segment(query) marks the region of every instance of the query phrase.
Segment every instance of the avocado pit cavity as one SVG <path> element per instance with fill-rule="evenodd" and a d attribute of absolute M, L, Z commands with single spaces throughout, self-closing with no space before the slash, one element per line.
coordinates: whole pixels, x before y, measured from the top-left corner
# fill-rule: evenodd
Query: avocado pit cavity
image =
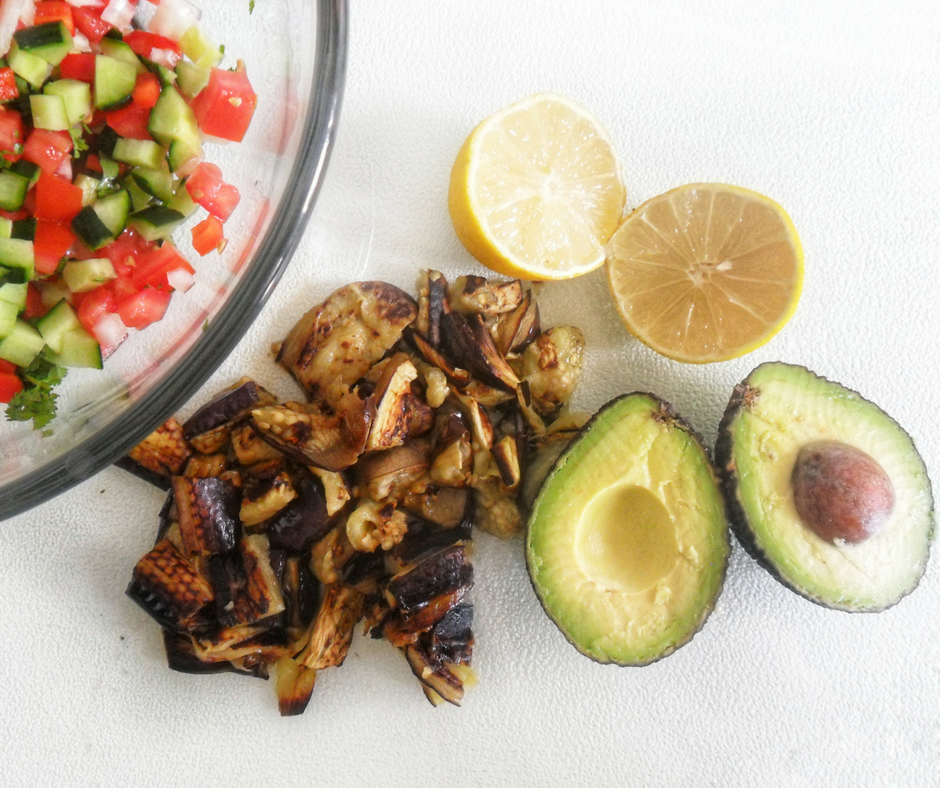
<path fill-rule="evenodd" d="M 652 587 L 672 570 L 679 556 L 674 523 L 661 501 L 647 488 L 631 485 L 618 485 L 601 491 L 584 510 L 578 529 L 575 544 L 576 558 L 581 569 L 587 577 L 606 589 L 627 592 L 638 592 Z"/>
<path fill-rule="evenodd" d="M 860 543 L 879 532 L 888 520 L 895 504 L 895 493 L 890 479 L 880 464 L 862 450 L 839 441 L 829 440 L 811 443 L 801 449 L 794 465 L 791 481 L 796 508 L 803 523 L 819 537 L 831 543 L 840 541 L 852 544 Z"/>

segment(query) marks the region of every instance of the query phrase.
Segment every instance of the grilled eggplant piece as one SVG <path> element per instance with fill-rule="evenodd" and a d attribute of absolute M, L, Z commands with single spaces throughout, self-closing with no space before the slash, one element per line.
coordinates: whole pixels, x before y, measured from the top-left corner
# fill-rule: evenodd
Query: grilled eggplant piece
<path fill-rule="evenodd" d="M 253 409 L 275 402 L 275 397 L 249 378 L 244 378 L 233 386 L 225 390 L 197 410 L 183 425 L 183 430 L 187 439 L 191 441 L 196 437 L 217 431 L 247 417 Z"/>
<path fill-rule="evenodd" d="M 276 686 L 278 698 L 280 716 L 294 716 L 302 714 L 306 709 L 315 686 L 317 670 L 305 667 L 292 658 L 285 655 L 275 663 L 276 677 Z"/>
<path fill-rule="evenodd" d="M 293 328 L 282 343 L 277 359 L 298 381 L 311 400 L 320 399 L 334 405 L 378 361 L 398 342 L 404 329 L 414 321 L 417 315 L 417 304 L 407 293 L 390 284 L 372 281 L 350 284 L 332 293 L 325 301 L 309 310 Z"/>
<path fill-rule="evenodd" d="M 346 521 L 346 535 L 351 545 L 358 551 L 373 552 L 380 547 L 387 551 L 400 542 L 407 530 L 407 520 L 404 513 L 397 509 L 394 500 L 381 503 L 365 498 L 348 517 Z"/>
<path fill-rule="evenodd" d="M 485 384 L 509 391 L 519 386 L 519 379 L 515 372 L 497 348 L 480 314 L 465 315 L 458 312 L 449 312 L 442 317 L 442 340 L 449 357 Z"/>
<path fill-rule="evenodd" d="M 505 540 L 521 533 L 524 525 L 524 518 L 515 497 L 505 489 L 499 479 L 491 477 L 476 480 L 473 487 L 474 503 L 474 524 L 486 531 Z"/>
<path fill-rule="evenodd" d="M 216 454 L 206 455 L 197 453 L 191 456 L 185 467 L 185 471 L 182 475 L 189 477 L 206 477 L 221 476 L 228 468 L 228 461 L 226 455 L 222 454 Z"/>
<path fill-rule="evenodd" d="M 171 670 L 189 674 L 199 674 L 234 673 L 267 679 L 267 667 L 265 663 L 256 661 L 248 664 L 229 661 L 217 662 L 204 662 L 197 656 L 192 637 L 186 634 L 163 629 L 164 650 L 166 654 L 168 666 Z"/>
<path fill-rule="evenodd" d="M 524 299 L 523 287 L 520 280 L 497 281 L 474 275 L 459 276 L 450 288 L 449 294 L 450 306 L 454 310 L 466 313 L 474 313 L 491 316 L 496 316 L 512 312 L 518 308 Z"/>
<path fill-rule="evenodd" d="M 175 417 L 171 417 L 115 464 L 162 489 L 168 490 L 170 486 L 170 478 L 174 475 L 181 473 L 193 451 L 184 434 L 183 427 Z"/>
<path fill-rule="evenodd" d="M 460 706 L 464 693 L 464 683 L 450 668 L 447 664 L 435 660 L 418 643 L 405 648 L 405 654 L 409 665 L 417 679 L 442 699 L 456 706 Z M 429 695 L 429 699 L 435 706 L 433 698 Z"/>
<path fill-rule="evenodd" d="M 466 602 L 462 602 L 449 609 L 430 631 L 428 641 L 428 650 L 431 657 L 448 663 L 469 665 L 472 659 L 473 637 L 472 631 L 473 615 L 473 605 Z"/>
<path fill-rule="evenodd" d="M 189 623 L 202 608 L 213 600 L 213 591 L 207 580 L 184 558 L 169 539 L 163 539 L 153 549 L 140 559 L 134 569 L 131 581 L 125 592 L 164 628 L 175 630 L 186 630 Z"/>
<path fill-rule="evenodd" d="M 568 326 L 551 328 L 539 335 L 522 353 L 522 376 L 528 383 L 533 406 L 541 415 L 554 416 L 569 400 L 580 380 L 583 366 L 584 338 L 579 328 Z"/>
<path fill-rule="evenodd" d="M 293 486 L 291 479 L 281 460 L 270 460 L 250 467 L 243 476 L 243 484 L 241 504 L 239 516 L 243 525 L 249 527 L 258 525 L 275 516 L 297 497 L 297 493 Z"/>
<path fill-rule="evenodd" d="M 266 523 L 265 528 L 272 546 L 296 553 L 303 553 L 309 550 L 313 544 L 323 538 L 331 526 L 332 521 L 322 483 L 303 467 L 295 472 L 294 487 L 298 496 Z"/>
<path fill-rule="evenodd" d="M 463 588 L 468 589 L 473 585 L 473 570 L 464 544 L 458 543 L 426 556 L 416 564 L 402 572 L 398 573 L 389 580 L 387 592 L 396 609 L 409 613 L 427 605 L 434 597 Z"/>
<path fill-rule="evenodd" d="M 260 437 L 287 457 L 298 463 L 317 466 L 331 471 L 338 471 L 352 466 L 365 449 L 374 416 L 374 402 L 371 397 L 362 400 L 354 391 L 343 396 L 335 412 L 326 410 L 317 405 L 306 406 L 296 403 L 260 408 L 252 412 L 250 424 Z"/>
<path fill-rule="evenodd" d="M 356 551 L 347 538 L 345 524 L 340 524 L 328 532 L 326 536 L 314 545 L 311 552 L 310 568 L 323 585 L 331 585 L 339 581 L 341 573 L 346 563 L 352 558 Z"/>
<path fill-rule="evenodd" d="M 432 485 L 420 493 L 413 492 L 405 495 L 400 502 L 402 507 L 414 516 L 448 529 L 452 529 L 465 525 L 469 527 L 472 517 L 473 500 L 468 488 L 437 487 Z"/>
<path fill-rule="evenodd" d="M 315 620 L 310 629 L 307 645 L 296 658 L 298 662 L 305 667 L 317 670 L 342 665 L 350 646 L 355 627 L 362 615 L 365 597 L 362 593 L 338 583 L 327 587 L 323 602 Z"/>
<path fill-rule="evenodd" d="M 261 534 L 253 534 L 242 538 L 240 548 L 245 569 L 247 598 L 250 600 L 253 617 L 250 621 L 259 621 L 270 616 L 277 615 L 285 610 L 285 603 L 282 596 L 280 580 L 271 565 L 268 538 Z"/>
<path fill-rule="evenodd" d="M 182 542 L 186 556 L 207 555 L 225 552 L 234 548 L 237 528 L 238 494 L 232 483 L 219 477 L 199 478 L 174 476 L 171 483 L 178 512 Z"/>
<path fill-rule="evenodd" d="M 361 493 L 373 500 L 399 499 L 416 485 L 428 473 L 430 458 L 430 444 L 428 440 L 418 439 L 387 450 L 364 455 L 356 465 L 356 475 Z"/>
<path fill-rule="evenodd" d="M 418 377 L 417 370 L 405 353 L 399 353 L 392 357 L 385 366 L 375 389 L 376 411 L 365 447 L 365 451 L 377 451 L 401 445 L 410 437 L 415 437 L 429 430 L 433 423 L 433 415 L 428 405 L 413 395 L 412 384 Z"/>
<path fill-rule="evenodd" d="M 518 307 L 509 314 L 502 317 L 495 326 L 495 342 L 498 350 L 505 356 L 522 352 L 541 332 L 539 309 L 532 296 L 532 291 L 527 291 Z"/>
<path fill-rule="evenodd" d="M 244 466 L 249 466 L 254 464 L 283 458 L 283 454 L 273 446 L 266 442 L 251 428 L 250 424 L 245 424 L 231 431 L 231 445 L 237 462 Z"/>

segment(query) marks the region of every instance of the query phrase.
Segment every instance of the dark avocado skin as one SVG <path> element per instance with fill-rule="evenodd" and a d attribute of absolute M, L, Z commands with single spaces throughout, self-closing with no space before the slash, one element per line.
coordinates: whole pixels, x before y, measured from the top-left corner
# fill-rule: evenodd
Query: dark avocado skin
<path fill-rule="evenodd" d="M 754 369 L 745 380 L 735 386 L 719 426 L 715 450 L 715 460 L 728 513 L 731 529 L 744 549 L 782 585 L 816 604 L 829 609 L 852 613 L 881 612 L 896 604 L 915 589 L 923 576 L 923 572 L 902 595 L 884 606 L 862 608 L 834 606 L 830 601 L 819 598 L 787 580 L 768 559 L 758 542 L 748 520 L 738 493 L 738 475 L 732 455 L 731 426 L 751 399 L 760 396 L 760 390 L 750 384 L 751 377 L 763 367 L 782 365 L 799 368 L 827 382 L 834 383 L 863 400 L 870 402 L 858 393 L 824 377 L 801 365 L 788 364 L 784 362 L 766 362 Z M 934 510 L 931 506 L 931 528 L 927 543 L 924 570 L 929 562 L 929 550 L 935 531 Z M 934 501 L 928 478 L 928 491 Z M 904 431 L 892 418 L 898 430 Z"/>
<path fill-rule="evenodd" d="M 542 486 L 552 477 L 557 468 L 604 412 L 622 400 L 632 396 L 647 396 L 658 404 L 659 409 L 654 417 L 669 422 L 683 431 L 701 448 L 707 460 L 712 480 L 723 494 L 721 479 L 717 472 L 711 453 L 700 436 L 684 418 L 677 413 L 672 405 L 654 393 L 643 391 L 636 391 L 613 398 L 598 409 L 564 449 L 546 474 L 537 494 L 533 500 L 537 500 Z M 704 626 L 723 590 L 727 573 L 728 561 L 726 560 L 713 597 L 705 607 L 701 617 L 694 628 L 690 630 L 687 637 L 648 661 L 637 663 L 600 662 L 586 652 L 559 627 L 559 630 L 565 638 L 577 651 L 598 664 L 607 664 L 622 667 L 643 667 L 657 662 L 673 653 L 679 648 L 687 644 Z M 532 577 L 532 569 L 529 563 L 528 549 L 524 549 L 527 572 L 534 592 L 548 618 L 555 623 Z M 726 522 L 729 517 L 727 498 L 722 494 Z"/>

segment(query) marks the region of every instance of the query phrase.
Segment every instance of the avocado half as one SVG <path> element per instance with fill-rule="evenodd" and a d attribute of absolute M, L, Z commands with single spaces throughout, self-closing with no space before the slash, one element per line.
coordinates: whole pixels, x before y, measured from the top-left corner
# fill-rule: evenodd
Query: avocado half
<path fill-rule="evenodd" d="M 799 366 L 777 362 L 760 365 L 735 387 L 720 426 L 715 452 L 734 531 L 745 548 L 789 588 L 823 606 L 853 612 L 877 612 L 892 606 L 916 587 L 925 570 L 934 527 L 933 500 L 927 470 L 909 435 L 884 411 L 855 392 Z M 893 504 L 874 534 L 858 539 L 827 537 L 825 525 L 807 523 L 807 507 L 799 507 L 795 489 L 806 451 L 819 446 L 841 448 L 834 457 L 868 456 L 885 474 L 893 491 Z M 819 507 L 834 509 L 827 497 L 844 493 L 843 507 L 864 507 L 866 497 L 876 497 L 860 482 L 853 491 L 850 475 L 812 465 L 811 471 L 822 492 Z"/>
<path fill-rule="evenodd" d="M 614 399 L 597 412 L 569 444 L 546 477 L 532 506 L 525 542 L 527 568 L 536 594 L 547 614 L 576 649 L 597 662 L 642 666 L 668 655 L 692 638 L 711 612 L 722 587 L 730 548 L 728 523 L 717 477 L 703 444 L 669 404 L 652 394 L 634 393 Z"/>

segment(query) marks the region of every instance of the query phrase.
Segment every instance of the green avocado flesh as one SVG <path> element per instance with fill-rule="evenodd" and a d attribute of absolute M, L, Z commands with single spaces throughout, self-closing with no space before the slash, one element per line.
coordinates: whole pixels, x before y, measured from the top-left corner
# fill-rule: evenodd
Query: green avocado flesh
<path fill-rule="evenodd" d="M 639 666 L 662 658 L 692 638 L 713 608 L 723 583 L 729 551 L 729 534 L 724 504 L 712 466 L 698 439 L 665 402 L 650 394 L 636 393 L 617 398 L 600 410 L 564 451 L 547 476 L 532 507 L 526 535 L 526 562 L 534 589 L 548 615 L 576 648 L 595 661 Z"/>
<path fill-rule="evenodd" d="M 891 606 L 914 588 L 925 571 L 933 529 L 933 501 L 927 471 L 910 437 L 889 415 L 854 392 L 818 376 L 804 368 L 780 363 L 759 365 L 735 390 L 721 425 L 716 452 L 736 533 L 751 553 L 766 564 L 785 585 L 812 600 L 828 607 L 857 612 L 876 612 Z M 873 535 L 856 543 L 822 538 L 799 518 L 791 481 L 800 449 L 820 441 L 835 441 L 863 451 L 882 467 L 894 490 L 894 505 L 883 526 Z"/>

